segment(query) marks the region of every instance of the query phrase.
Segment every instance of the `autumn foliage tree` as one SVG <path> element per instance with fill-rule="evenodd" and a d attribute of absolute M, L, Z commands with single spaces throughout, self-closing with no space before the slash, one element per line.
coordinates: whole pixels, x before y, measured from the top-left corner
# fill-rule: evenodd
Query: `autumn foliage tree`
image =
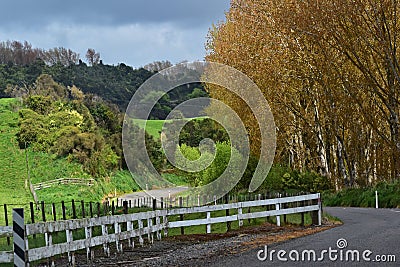
<path fill-rule="evenodd" d="M 305 1 L 285 0 L 281 1 L 233 0 L 225 22 L 214 27 L 210 32 L 206 46 L 208 50 L 207 60 L 228 64 L 244 72 L 260 87 L 270 104 L 275 117 L 278 136 L 276 160 L 300 170 L 313 169 L 330 178 L 338 188 L 345 186 L 363 186 L 382 180 L 400 179 L 399 92 L 399 54 L 398 50 L 400 29 L 398 15 L 400 7 L 397 1 L 383 0 L 372 1 L 362 0 L 331 0 Z M 245 105 L 222 89 L 209 84 L 208 89 L 212 97 L 231 103 L 250 127 L 257 127 L 254 123 L 246 121 L 251 118 Z M 260 137 L 253 131 L 253 141 Z"/>

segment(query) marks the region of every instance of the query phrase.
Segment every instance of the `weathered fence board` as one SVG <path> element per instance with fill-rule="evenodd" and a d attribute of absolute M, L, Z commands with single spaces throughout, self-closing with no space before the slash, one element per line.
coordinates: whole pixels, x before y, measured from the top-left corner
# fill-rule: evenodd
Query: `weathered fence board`
<path fill-rule="evenodd" d="M 14 252 L 12 251 L 0 251 L 0 263 L 9 263 L 13 262 L 14 256 Z"/>
<path fill-rule="evenodd" d="M 1 226 L 0 229 L 0 238 L 7 237 L 12 237 L 13 233 L 13 231 L 12 226 Z"/>
<path fill-rule="evenodd" d="M 143 219 L 153 218 L 167 214 L 167 210 L 158 210 L 152 211 L 138 213 L 119 215 L 111 216 L 107 216 L 92 218 L 76 219 L 63 221 L 49 222 L 41 222 L 33 224 L 27 224 L 26 227 L 27 235 L 39 234 L 47 232 L 48 233 L 58 232 L 68 230 L 74 230 L 81 229 L 87 227 L 92 227 L 104 225 L 112 225 L 116 223 L 125 223 L 129 221 L 135 221 L 140 219 L 145 220 Z"/>

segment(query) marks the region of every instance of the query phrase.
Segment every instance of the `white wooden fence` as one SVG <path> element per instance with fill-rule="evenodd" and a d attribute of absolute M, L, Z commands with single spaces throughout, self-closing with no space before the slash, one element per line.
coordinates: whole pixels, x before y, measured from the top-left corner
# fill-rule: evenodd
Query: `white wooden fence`
<path fill-rule="evenodd" d="M 123 251 L 121 240 L 128 240 L 129 246 L 134 246 L 134 241 L 137 240 L 142 245 L 145 239 L 152 243 L 154 238 L 161 239 L 162 233 L 166 236 L 171 228 L 205 225 L 207 233 L 211 232 L 212 224 L 237 221 L 241 227 L 244 219 L 252 219 L 272 216 L 276 216 L 277 225 L 280 225 L 280 216 L 287 214 L 314 212 L 318 213 L 318 224 L 321 225 L 321 208 L 320 193 L 297 196 L 224 204 L 186 208 L 168 209 L 129 214 L 50 222 L 42 222 L 25 225 L 25 252 L 28 263 L 66 253 L 71 264 L 75 264 L 74 252 L 80 250 L 86 250 L 88 260 L 93 259 L 94 255 L 92 248 L 102 245 L 106 255 L 110 254 L 110 244 L 115 243 L 118 253 Z M 169 216 L 183 215 L 197 213 L 207 214 L 205 218 L 189 220 L 168 221 Z M 44 235 L 45 246 L 34 248 L 29 247 L 33 235 Z M 212 217 L 210 213 L 223 210 L 235 210 L 234 215 Z M 13 256 L 11 252 L 0 252 L 0 262 L 12 262 Z M 0 237 L 12 236 L 12 226 L 0 227 Z M 74 240 L 72 232 L 83 229 L 85 234 L 83 238 Z M 66 236 L 66 242 L 54 243 L 53 239 L 56 234 Z M 259 207 L 256 212 L 248 212 L 250 207 Z M 288 203 L 292 203 L 291 208 L 286 208 Z M 275 209 L 267 210 L 272 205 Z M 260 211 L 260 207 L 265 210 Z"/>
<path fill-rule="evenodd" d="M 94 179 L 73 178 L 58 178 L 60 179 L 56 179 L 34 184 L 33 185 L 34 190 L 38 190 L 51 187 L 55 185 L 63 185 L 68 184 L 81 185 L 85 185 L 90 186 L 94 185 L 95 181 Z"/>

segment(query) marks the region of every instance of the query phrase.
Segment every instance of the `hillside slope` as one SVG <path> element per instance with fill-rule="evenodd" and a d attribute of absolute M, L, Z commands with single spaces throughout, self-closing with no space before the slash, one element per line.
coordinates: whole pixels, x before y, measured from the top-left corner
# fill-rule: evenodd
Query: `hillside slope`
<path fill-rule="evenodd" d="M 84 171 L 81 164 L 68 161 L 66 158 L 60 158 L 53 155 L 41 152 L 36 152 L 31 149 L 26 150 L 20 149 L 16 140 L 16 135 L 19 129 L 18 124 L 18 100 L 11 98 L 0 98 L 0 205 L 7 204 L 14 204 L 19 207 L 28 207 L 33 198 L 27 186 L 24 185 L 28 182 L 28 177 L 27 158 L 28 162 L 30 179 L 33 184 L 60 178 L 82 178 L 87 179 L 92 177 Z M 139 190 L 139 188 L 132 178 L 129 171 L 116 171 L 109 177 L 102 179 L 97 179 L 94 186 L 89 187 L 82 185 L 57 185 L 53 187 L 36 191 L 38 198 L 46 203 L 68 201 L 72 199 L 90 201 L 100 201 L 104 196 Z M 0 209 L 0 225 L 4 218 L 2 209 Z"/>
<path fill-rule="evenodd" d="M 16 141 L 15 140 L 15 134 L 17 133 L 18 113 L 11 110 L 13 105 L 15 105 L 16 101 L 15 99 L 0 99 L 0 177 L 0 204 L 21 203 L 28 203 L 32 198 L 28 188 L 25 187 L 25 183 L 27 178 L 27 171 L 24 151 L 19 149 Z"/>
<path fill-rule="evenodd" d="M 63 158 L 55 158 L 54 156 L 40 152 L 35 152 L 29 149 L 27 151 L 20 149 L 16 140 L 16 135 L 18 131 L 18 100 L 10 98 L 0 98 L 0 193 L 0 204 L 26 204 L 33 200 L 32 196 L 27 185 L 28 185 L 28 165 L 30 178 L 33 184 L 59 178 L 91 178 L 88 174 L 83 171 L 81 165 L 76 163 L 72 163 Z M 65 188 L 59 188 L 59 195 L 69 194 L 76 195 L 76 188 L 71 192 Z M 49 196 L 38 190 L 39 200 L 47 200 Z"/>

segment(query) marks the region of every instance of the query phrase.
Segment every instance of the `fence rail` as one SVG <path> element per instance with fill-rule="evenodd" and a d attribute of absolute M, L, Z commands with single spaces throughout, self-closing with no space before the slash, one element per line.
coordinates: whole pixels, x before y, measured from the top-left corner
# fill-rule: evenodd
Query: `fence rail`
<path fill-rule="evenodd" d="M 52 180 L 35 184 L 33 184 L 33 188 L 34 190 L 38 190 L 51 187 L 51 186 L 58 185 L 72 184 L 81 185 L 85 185 L 90 186 L 94 185 L 95 180 L 93 179 L 72 178 L 71 178 L 61 178 L 53 180 Z"/>
<path fill-rule="evenodd" d="M 320 194 L 311 194 L 298 196 L 249 201 L 226 204 L 185 208 L 164 209 L 138 213 L 69 220 L 33 223 L 25 225 L 25 252 L 27 263 L 67 253 L 70 265 L 75 265 L 74 251 L 86 249 L 88 262 L 94 257 L 93 247 L 102 245 L 105 254 L 109 256 L 109 247 L 114 242 L 118 252 L 123 252 L 121 240 L 129 240 L 129 246 L 134 246 L 134 238 L 138 238 L 140 245 L 146 238 L 150 242 L 154 242 L 154 235 L 160 240 L 163 232 L 166 237 L 169 229 L 199 225 L 206 225 L 206 232 L 210 234 L 212 225 L 218 223 L 227 223 L 235 221 L 239 221 L 239 226 L 243 226 L 243 220 L 275 216 L 278 225 L 280 225 L 280 216 L 296 213 L 314 212 L 315 224 L 321 224 L 321 207 Z M 29 248 L 30 237 L 36 235 L 44 236 L 45 246 L 34 248 Z M 13 256 L 11 252 L 0 252 L 0 262 L 12 262 Z M 0 237 L 12 236 L 12 227 L 0 227 Z M 195 213 L 203 214 L 204 218 L 188 220 L 184 220 L 183 215 Z M 58 243 L 53 243 L 53 236 L 61 233 L 66 236 L 66 242 Z M 73 231 L 84 230 L 84 238 L 74 240 Z M 227 211 L 225 216 L 211 217 L 213 211 Z M 249 212 L 251 207 L 258 207 L 264 209 L 261 211 Z M 168 221 L 173 215 L 175 220 L 179 216 L 178 221 Z M 229 215 L 229 210 L 235 210 L 235 215 Z M 268 210 L 272 205 L 275 209 Z M 95 228 L 101 230 L 102 231 L 94 231 Z"/>

